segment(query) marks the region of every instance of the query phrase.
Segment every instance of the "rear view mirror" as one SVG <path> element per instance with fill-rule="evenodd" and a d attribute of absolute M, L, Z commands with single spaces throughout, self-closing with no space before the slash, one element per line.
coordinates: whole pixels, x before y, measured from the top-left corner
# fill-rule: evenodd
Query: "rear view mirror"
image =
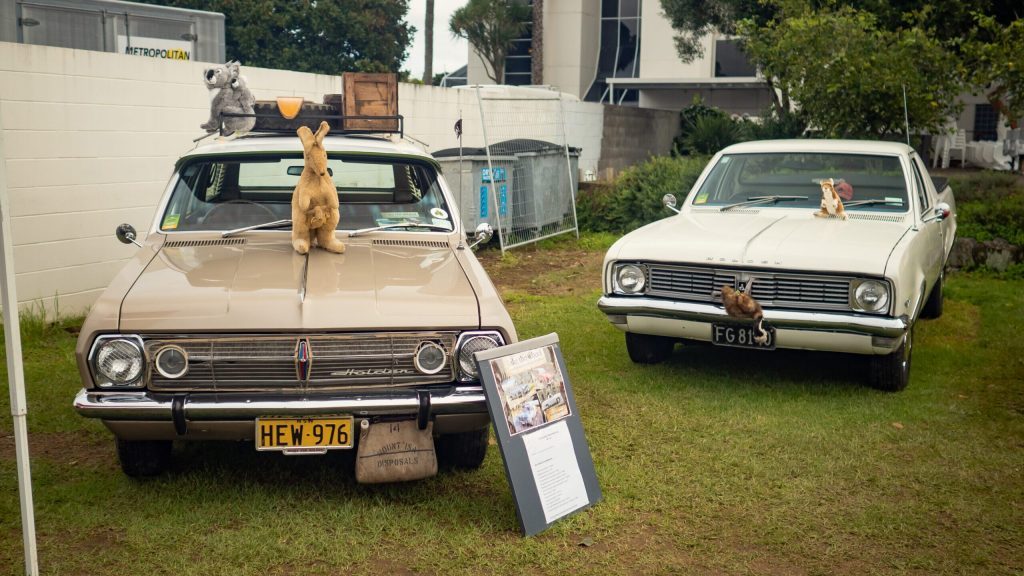
<path fill-rule="evenodd" d="M 136 231 L 132 225 L 127 223 L 122 223 L 115 229 L 115 235 L 119 241 L 125 244 L 134 244 L 139 247 L 143 246 L 137 241 L 137 236 Z"/>
<path fill-rule="evenodd" d="M 665 194 L 662 199 L 663 205 L 670 210 L 678 214 L 680 210 L 676 209 L 677 201 L 676 197 L 672 194 Z"/>
<path fill-rule="evenodd" d="M 942 221 L 950 216 L 951 210 L 950 205 L 944 202 L 939 202 L 934 208 L 931 215 L 923 219 L 924 222 L 938 221 Z"/>
<path fill-rule="evenodd" d="M 287 169 L 287 174 L 290 176 L 300 176 L 303 170 L 303 166 L 289 166 Z M 327 171 L 329 175 L 333 177 L 333 168 L 328 167 Z"/>
<path fill-rule="evenodd" d="M 480 224 L 476 229 L 474 239 L 476 240 L 468 247 L 473 248 L 479 244 L 488 242 L 492 238 L 494 231 L 492 226 L 488 223 L 485 222 Z"/>

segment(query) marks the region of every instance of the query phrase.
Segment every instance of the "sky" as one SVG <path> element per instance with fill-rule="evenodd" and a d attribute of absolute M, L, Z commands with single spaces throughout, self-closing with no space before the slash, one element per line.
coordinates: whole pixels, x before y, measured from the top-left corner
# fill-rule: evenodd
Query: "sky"
<path fill-rule="evenodd" d="M 453 38 L 448 26 L 449 19 L 454 11 L 465 4 L 467 0 L 435 0 L 434 29 L 434 46 L 433 73 L 453 72 L 467 63 L 468 48 L 465 40 Z M 424 70 L 424 23 L 426 0 L 411 0 L 407 21 L 416 28 L 408 57 L 402 66 L 402 70 L 409 70 L 413 78 L 421 78 Z"/>

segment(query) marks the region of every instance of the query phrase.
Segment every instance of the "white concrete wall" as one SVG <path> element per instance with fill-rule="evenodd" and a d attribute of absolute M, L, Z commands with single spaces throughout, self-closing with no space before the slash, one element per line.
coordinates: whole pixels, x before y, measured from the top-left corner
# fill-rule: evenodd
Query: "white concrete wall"
<path fill-rule="evenodd" d="M 0 159 L 5 160 L 6 189 L 11 211 L 18 296 L 22 304 L 40 302 L 52 309 L 56 298 L 61 313 L 79 313 L 90 305 L 136 248 L 118 243 L 112 234 L 117 224 L 128 221 L 139 230 L 147 230 L 177 158 L 193 146 L 192 139 L 204 134 L 198 126 L 208 118 L 209 100 L 201 80 L 204 64 L 178 61 L 154 61 L 116 54 L 0 42 Z M 465 146 L 483 145 L 475 91 L 399 84 L 399 107 L 406 120 L 406 134 L 434 150 L 458 145 L 452 127 L 462 111 Z M 258 100 L 291 94 L 319 102 L 325 93 L 341 93 L 341 77 L 244 67 L 243 72 Z M 595 170 L 599 159 L 603 116 L 600 105 L 575 102 L 565 101 L 569 145 L 582 147 L 581 168 Z"/>
<path fill-rule="evenodd" d="M 701 39 L 700 43 L 703 50 L 703 55 L 689 63 L 683 63 L 679 58 L 674 39 L 676 32 L 662 9 L 660 0 L 642 0 L 641 12 L 640 78 L 688 80 L 712 78 L 714 74 L 714 44 L 715 34 L 710 34 Z"/>
<path fill-rule="evenodd" d="M 600 3 L 595 0 L 557 0 L 544 3 L 544 24 L 543 55 L 544 83 L 553 87 L 582 99 L 593 81 L 596 71 L 598 50 L 600 42 Z"/>

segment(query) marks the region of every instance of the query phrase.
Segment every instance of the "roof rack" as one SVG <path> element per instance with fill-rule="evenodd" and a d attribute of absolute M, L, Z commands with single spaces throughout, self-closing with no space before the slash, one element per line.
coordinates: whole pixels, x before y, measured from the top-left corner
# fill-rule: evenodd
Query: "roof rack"
<path fill-rule="evenodd" d="M 400 138 L 404 138 L 404 116 L 400 115 L 386 116 L 345 115 L 340 112 L 300 112 L 292 118 L 286 118 L 279 113 L 258 111 L 250 114 L 222 112 L 222 117 L 255 118 L 257 123 L 249 133 L 261 133 L 294 135 L 295 131 L 301 126 L 306 126 L 315 132 L 321 121 L 327 121 L 333 134 L 366 134 L 395 133 L 399 134 Z M 379 128 L 358 128 L 348 127 L 351 121 L 373 121 L 383 126 Z"/>

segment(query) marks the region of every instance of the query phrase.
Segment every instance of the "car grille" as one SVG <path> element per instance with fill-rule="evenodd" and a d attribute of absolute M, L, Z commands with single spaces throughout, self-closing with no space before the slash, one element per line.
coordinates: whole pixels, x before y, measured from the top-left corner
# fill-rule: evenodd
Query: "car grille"
<path fill-rule="evenodd" d="M 720 290 L 723 285 L 738 288 L 744 287 L 748 277 L 755 277 L 750 294 L 764 307 L 834 310 L 851 310 L 849 295 L 851 278 L 811 275 L 771 273 L 766 271 L 702 267 L 686 267 L 656 264 L 648 265 L 649 295 L 696 301 L 720 301 L 720 297 L 712 294 L 713 290 Z"/>
<path fill-rule="evenodd" d="M 334 335 L 231 336 L 210 338 L 145 337 L 145 346 L 149 364 L 149 388 L 158 391 L 300 391 L 339 388 L 380 387 L 449 382 L 454 381 L 454 364 L 452 360 L 457 332 L 404 332 Z M 437 374 L 425 375 L 416 370 L 412 358 L 422 341 L 436 342 L 447 352 L 449 359 L 447 366 Z M 184 376 L 174 379 L 165 377 L 156 369 L 155 360 L 159 351 L 168 346 L 177 346 L 186 351 L 188 358 L 188 371 Z M 304 363 L 299 358 L 303 355 L 309 360 Z M 300 355 L 300 341 L 305 349 Z"/>

